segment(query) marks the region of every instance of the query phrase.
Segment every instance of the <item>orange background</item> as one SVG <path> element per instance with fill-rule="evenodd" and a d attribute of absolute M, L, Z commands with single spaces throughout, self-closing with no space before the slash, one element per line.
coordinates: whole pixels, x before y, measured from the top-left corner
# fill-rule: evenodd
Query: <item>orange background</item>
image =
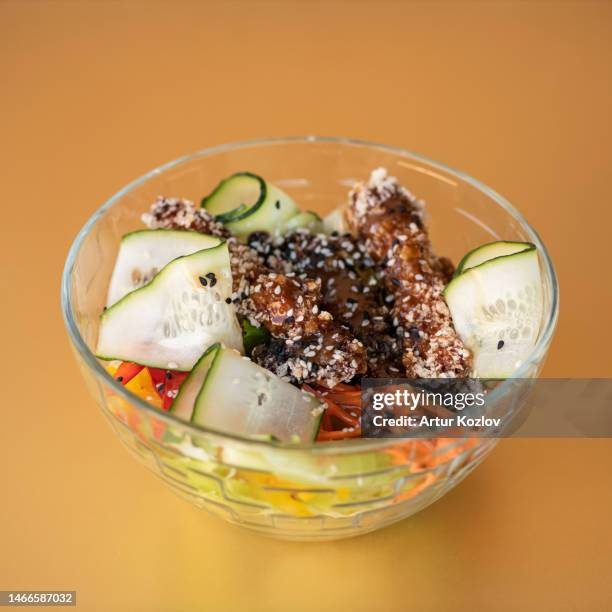
<path fill-rule="evenodd" d="M 561 275 L 561 322 L 544 375 L 609 377 L 612 298 L 609 268 L 612 215 L 610 181 L 612 162 L 612 3 L 484 2 L 480 3 L 338 2 L 0 2 L 0 120 L 3 410 L 0 442 L 2 485 L 0 532 L 0 589 L 76 589 L 81 610 L 165 610 L 609 610 L 612 606 L 611 440 L 506 440 L 466 482 L 426 511 L 378 533 L 336 543 L 300 544 L 267 540 L 219 522 L 177 498 L 128 456 L 103 422 L 79 377 L 60 318 L 59 277 L 70 241 L 95 208 L 128 181 L 160 163 L 196 149 L 238 139 L 293 134 L 344 135 L 402 146 L 451 164 L 488 183 L 515 203 L 542 235 Z"/>

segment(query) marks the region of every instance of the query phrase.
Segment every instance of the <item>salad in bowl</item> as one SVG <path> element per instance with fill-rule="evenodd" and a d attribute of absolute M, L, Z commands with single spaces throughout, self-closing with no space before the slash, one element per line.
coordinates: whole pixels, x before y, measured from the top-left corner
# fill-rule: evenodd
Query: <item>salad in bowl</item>
<path fill-rule="evenodd" d="M 204 151 L 168 165 L 133 183 L 102 207 L 77 238 L 65 269 L 63 291 L 65 317 L 84 372 L 112 426 L 132 451 L 183 496 L 235 523 L 275 536 L 298 539 L 330 539 L 366 532 L 412 514 L 442 495 L 476 466 L 496 442 L 491 438 L 364 439 L 361 429 L 363 379 L 496 378 L 536 376 L 549 345 L 556 318 L 557 294 L 555 275 L 540 238 L 501 197 L 467 177 L 403 151 L 351 141 L 306 138 L 241 144 Z M 500 402 L 510 392 L 497 388 Z"/>

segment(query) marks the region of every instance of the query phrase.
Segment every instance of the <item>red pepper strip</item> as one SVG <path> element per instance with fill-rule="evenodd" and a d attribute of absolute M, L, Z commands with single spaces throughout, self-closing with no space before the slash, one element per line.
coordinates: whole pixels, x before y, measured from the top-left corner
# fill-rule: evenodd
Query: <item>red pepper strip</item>
<path fill-rule="evenodd" d="M 150 367 L 148 369 L 152 379 L 155 388 L 158 394 L 162 400 L 162 407 L 165 411 L 168 409 L 170 404 L 166 405 L 166 400 L 172 398 L 168 398 L 166 391 L 166 371 L 168 370 Z"/>
<path fill-rule="evenodd" d="M 120 382 L 124 385 L 132 379 L 144 369 L 144 366 L 135 363 L 127 362 L 122 362 L 115 373 L 114 378 Z"/>
<path fill-rule="evenodd" d="M 149 371 L 156 389 L 162 400 L 162 407 L 164 411 L 168 411 L 182 383 L 188 375 L 188 372 L 183 372 L 173 371 L 148 367 Z"/>
<path fill-rule="evenodd" d="M 172 392 L 172 395 L 170 397 L 167 392 L 164 398 L 164 402 L 163 406 L 164 410 L 168 410 L 172 404 L 182 384 L 189 374 L 189 372 L 179 372 L 176 371 L 168 373 L 171 374 L 171 378 L 167 380 L 166 387 L 166 391 Z"/>
<path fill-rule="evenodd" d="M 149 372 L 151 376 L 153 383 L 156 387 L 160 384 L 165 384 L 166 380 L 166 370 L 152 367 L 148 367 Z"/>

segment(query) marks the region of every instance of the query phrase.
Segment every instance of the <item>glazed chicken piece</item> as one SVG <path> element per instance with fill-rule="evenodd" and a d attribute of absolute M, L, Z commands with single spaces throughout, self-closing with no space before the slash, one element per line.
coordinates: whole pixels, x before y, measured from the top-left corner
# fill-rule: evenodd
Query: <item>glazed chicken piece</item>
<path fill-rule="evenodd" d="M 358 374 L 365 373 L 367 365 L 364 347 L 347 329 L 338 324 L 328 310 L 321 309 L 321 282 L 317 279 L 295 277 L 293 273 L 281 274 L 271 272 L 259 276 L 251 288 L 246 301 L 246 307 L 252 318 L 271 332 L 275 338 L 270 344 L 257 347 L 253 353 L 253 360 L 282 377 L 304 382 L 313 381 L 331 388 L 340 382 L 352 380 Z"/>
<path fill-rule="evenodd" d="M 471 365 L 470 354 L 455 332 L 449 311 L 443 297 L 443 291 L 453 268 L 448 260 L 438 258 L 433 254 L 430 241 L 422 219 L 422 205 L 381 167 L 373 172 L 367 185 L 359 184 L 350 192 L 347 219 L 354 233 L 364 241 L 369 255 L 381 267 L 387 289 L 394 297 L 392 309 L 393 323 L 403 346 L 402 360 L 407 378 L 460 377 L 469 376 Z"/>
<path fill-rule="evenodd" d="M 274 272 L 255 249 L 238 241 L 227 229 L 204 209 L 195 208 L 190 201 L 160 197 L 152 206 L 150 212 L 142 217 L 147 227 L 192 230 L 225 238 L 228 244 L 233 280 L 233 300 L 239 315 L 248 319 L 253 325 L 265 327 L 273 337 L 269 345 L 257 347 L 252 356 L 253 360 L 286 379 L 297 383 L 307 382 L 333 386 L 340 382 L 345 382 L 366 371 L 366 356 L 364 347 L 350 332 L 339 325 L 331 314 L 322 307 L 321 284 L 319 280 Z"/>
<path fill-rule="evenodd" d="M 183 199 L 158 196 L 156 200 L 151 206 L 149 212 L 142 215 L 142 222 L 151 229 L 167 229 L 190 230 L 227 239 L 232 235 L 221 222 L 216 221 L 212 215 L 202 208 L 196 208 L 191 201 Z"/>
<path fill-rule="evenodd" d="M 321 287 L 321 306 L 329 312 L 342 328 L 347 330 L 365 346 L 367 357 L 367 374 L 376 377 L 397 376 L 402 370 L 401 353 L 393 331 L 389 296 L 385 294 L 384 284 L 366 250 L 364 243 L 349 235 L 337 235 L 312 234 L 304 230 L 299 230 L 293 233 L 273 239 L 261 234 L 251 236 L 249 242 L 268 266 L 281 273 L 319 279 Z"/>

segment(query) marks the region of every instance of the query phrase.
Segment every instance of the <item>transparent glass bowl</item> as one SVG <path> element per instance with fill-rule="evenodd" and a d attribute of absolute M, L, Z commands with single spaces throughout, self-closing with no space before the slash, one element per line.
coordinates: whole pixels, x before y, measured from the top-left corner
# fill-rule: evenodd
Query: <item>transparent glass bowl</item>
<path fill-rule="evenodd" d="M 94 214 L 75 239 L 66 263 L 62 285 L 62 304 L 65 321 L 82 371 L 92 393 L 114 430 L 132 453 L 181 496 L 231 522 L 275 537 L 306 540 L 336 539 L 369 532 L 414 514 L 445 494 L 480 463 L 496 442 L 491 438 L 420 441 L 400 440 L 353 440 L 289 448 L 269 442 L 251 441 L 187 424 L 148 405 L 115 382 L 92 353 L 96 340 L 99 320 L 121 235 L 142 227 L 140 218 L 158 195 L 185 197 L 197 202 L 224 176 L 247 169 L 264 176 L 290 193 L 303 208 L 323 214 L 346 201 L 348 188 L 357 180 L 365 180 L 373 169 L 383 165 L 418 197 L 426 201 L 427 222 L 436 252 L 457 261 L 466 251 L 483 242 L 499 239 L 532 241 L 539 247 L 545 299 L 545 313 L 539 341 L 516 377 L 536 377 L 551 343 L 558 311 L 558 290 L 554 269 L 539 236 L 506 200 L 474 179 L 422 157 L 397 148 L 345 139 L 308 137 L 239 143 L 210 148 L 159 167 L 118 192 Z M 502 389 L 498 401 L 512 400 L 513 388 Z"/>

